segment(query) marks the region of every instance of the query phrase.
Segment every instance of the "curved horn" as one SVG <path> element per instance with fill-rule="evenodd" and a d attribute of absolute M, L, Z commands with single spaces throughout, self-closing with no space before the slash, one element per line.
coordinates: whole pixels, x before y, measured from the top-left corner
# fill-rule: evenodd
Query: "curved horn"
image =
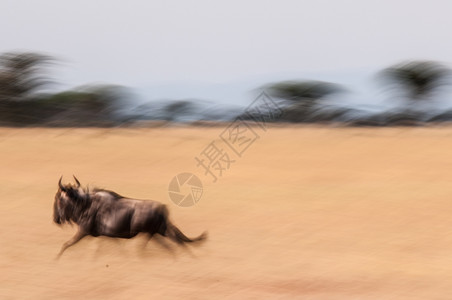
<path fill-rule="evenodd" d="M 75 176 L 74 174 L 73 176 L 77 184 L 77 188 L 81 186 L 79 185 L 81 185 L 79 181 Z"/>
<path fill-rule="evenodd" d="M 59 187 L 62 191 L 65 191 L 65 188 L 62 184 L 62 176 L 61 176 L 58 183 Z"/>

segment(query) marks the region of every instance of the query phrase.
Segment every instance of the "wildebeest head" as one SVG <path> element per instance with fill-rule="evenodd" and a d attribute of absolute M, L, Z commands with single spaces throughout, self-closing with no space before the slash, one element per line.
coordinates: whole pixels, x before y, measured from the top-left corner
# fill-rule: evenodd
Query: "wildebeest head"
<path fill-rule="evenodd" d="M 89 193 L 82 188 L 78 179 L 74 176 L 75 181 L 76 185 L 69 184 L 63 185 L 62 182 L 62 176 L 58 183 L 58 188 L 57 192 L 55 196 L 54 209 L 54 222 L 58 224 L 62 224 L 66 222 L 77 222 L 82 212 L 86 207 L 88 203 L 89 197 Z"/>

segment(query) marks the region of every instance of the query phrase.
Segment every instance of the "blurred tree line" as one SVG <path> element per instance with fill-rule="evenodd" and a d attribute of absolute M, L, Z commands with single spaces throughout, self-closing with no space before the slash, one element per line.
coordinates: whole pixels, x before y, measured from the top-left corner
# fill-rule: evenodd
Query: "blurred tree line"
<path fill-rule="evenodd" d="M 23 126 L 32 125 L 55 126 L 112 126 L 118 122 L 117 110 L 121 108 L 125 95 L 125 89 L 119 86 L 105 85 L 88 86 L 58 93 L 49 93 L 44 91 L 54 83 L 46 76 L 45 67 L 56 62 L 52 57 L 33 52 L 11 52 L 0 55 L 0 125 L 7 126 Z"/>
<path fill-rule="evenodd" d="M 145 112 L 149 115 L 143 115 L 143 107 L 134 115 L 125 116 L 119 112 L 132 103 L 126 101 L 131 97 L 123 87 L 110 85 L 87 86 L 72 90 L 55 93 L 44 92 L 54 83 L 46 76 L 46 67 L 53 64 L 55 60 L 49 56 L 31 52 L 10 52 L 0 55 L 0 126 L 114 126 L 129 121 L 161 119 L 169 122 L 183 119 L 183 115 L 194 114 L 194 106 L 192 102 L 180 101 L 168 103 L 162 108 Z M 261 89 L 277 101 L 281 112 L 275 122 L 319 123 L 339 123 L 353 125 L 383 126 L 392 125 L 418 125 L 430 122 L 452 121 L 452 111 L 439 112 L 433 115 L 419 109 L 422 104 L 434 100 L 438 91 L 452 83 L 451 70 L 444 65 L 433 61 L 409 61 L 385 68 L 377 74 L 378 81 L 394 95 L 394 99 L 403 102 L 402 108 L 376 113 L 361 113 L 356 109 L 333 105 L 335 97 L 339 94 L 349 93 L 347 89 L 334 83 L 308 80 L 278 82 L 266 85 Z M 250 116 L 240 115 L 243 119 Z"/>
<path fill-rule="evenodd" d="M 452 121 L 452 111 L 441 112 L 433 115 L 429 112 L 422 111 L 421 105 L 426 102 L 433 101 L 442 87 L 452 85 L 452 71 L 444 65 L 433 61 L 408 61 L 385 68 L 377 74 L 377 78 L 384 87 L 393 95 L 393 99 L 402 103 L 402 107 L 388 111 L 372 114 L 364 114 L 349 108 L 332 107 L 324 100 L 332 95 L 347 92 L 345 88 L 333 83 L 317 81 L 288 81 L 269 84 L 263 88 L 271 96 L 282 100 L 282 113 L 279 121 L 292 122 L 339 122 L 351 125 L 385 126 L 396 125 L 419 125 L 431 122 Z"/>

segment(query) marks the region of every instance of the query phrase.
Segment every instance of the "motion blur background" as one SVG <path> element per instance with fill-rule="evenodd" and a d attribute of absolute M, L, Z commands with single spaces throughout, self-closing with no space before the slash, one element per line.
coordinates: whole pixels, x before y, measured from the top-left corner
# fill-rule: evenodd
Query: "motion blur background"
<path fill-rule="evenodd" d="M 322 121 L 382 124 L 439 121 L 449 121 L 451 105 L 448 73 L 451 60 L 448 30 L 452 26 L 449 1 L 358 1 L 350 0 L 328 1 L 232 1 L 215 3 L 208 1 L 131 1 L 126 4 L 121 1 L 88 1 L 66 2 L 46 0 L 40 2 L 3 0 L 0 13 L 2 41 L 0 51 L 3 55 L 0 81 L 3 100 L 35 100 L 29 105 L 47 106 L 33 116 L 2 116 L 1 122 L 8 125 L 20 122 L 60 124 L 67 120 L 86 115 L 80 125 L 96 123 L 91 113 L 101 112 L 103 125 L 128 121 L 157 119 L 182 122 L 201 120 L 229 120 L 239 115 L 261 90 L 286 81 L 293 83 L 291 93 L 273 93 L 286 101 L 288 113 L 280 120 L 295 122 L 315 122 Z M 5 115 L 13 115 L 29 106 L 23 103 L 6 109 L 4 102 L 2 111 L 10 109 Z M 15 55 L 21 55 L 22 63 L 11 64 Z M 315 115 L 311 105 L 301 105 L 300 102 L 315 102 Z M 51 112 L 49 106 L 63 106 Z M 47 80 L 29 80 L 36 76 Z M 400 84 L 395 92 L 393 84 Z"/>
<path fill-rule="evenodd" d="M 400 0 L 200 1 L 118 1 L 0 0 L 0 299 L 129 299 L 169 298 L 176 299 L 248 298 L 327 299 L 449 299 L 452 293 L 451 182 L 452 60 L 452 2 L 447 0 L 411 1 Z M 67 250 L 58 262 L 54 259 L 62 244 L 72 236 L 76 227 L 58 227 L 52 221 L 54 195 L 60 175 L 67 184 L 74 173 L 85 186 L 106 188 L 127 196 L 161 201 L 170 207 L 172 221 L 190 237 L 207 230 L 210 238 L 198 247 L 165 249 L 153 241 L 143 247 L 140 237 L 127 241 L 103 238 L 87 238 Z M 238 156 L 222 143 L 221 154 L 228 152 L 232 161 L 215 183 L 194 160 L 213 143 L 220 145 L 224 133 L 237 120 L 254 133 L 253 144 Z M 203 181 L 202 199 L 191 207 L 180 207 L 168 198 L 169 181 L 182 172 L 194 173 Z M 253 101 L 266 98 L 273 102 L 269 109 L 246 113 Z M 253 120 L 268 120 L 264 128 Z"/>

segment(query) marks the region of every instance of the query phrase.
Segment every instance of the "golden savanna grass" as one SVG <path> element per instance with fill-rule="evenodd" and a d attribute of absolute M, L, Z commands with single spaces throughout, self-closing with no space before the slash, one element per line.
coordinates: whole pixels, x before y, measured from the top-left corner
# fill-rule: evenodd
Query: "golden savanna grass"
<path fill-rule="evenodd" d="M 452 128 L 332 128 L 295 126 L 270 128 L 265 132 L 255 127 L 261 137 L 240 157 L 230 155 L 235 161 L 215 184 L 196 165 L 195 157 L 213 140 L 218 140 L 222 127 L 203 128 L 191 127 L 100 129 L 0 129 L 0 299 L 151 299 L 156 297 L 175 299 L 253 298 L 322 299 L 450 299 L 452 292 Z M 74 234 L 75 227 L 68 226 L 61 228 L 52 223 L 53 202 L 59 176 L 64 174 L 64 182 L 70 181 L 73 173 L 85 184 L 107 188 L 131 197 L 159 200 L 169 206 L 171 219 L 189 236 L 195 236 L 207 229 L 209 239 L 198 246 L 185 249 L 173 246 L 174 254 L 153 240 L 143 248 L 144 239 L 121 240 L 104 238 L 87 238 L 65 252 L 59 261 L 54 259 L 61 245 Z M 177 207 L 168 198 L 168 183 L 180 172 L 194 172 L 204 182 L 204 194 L 199 203 L 189 208 Z"/>

